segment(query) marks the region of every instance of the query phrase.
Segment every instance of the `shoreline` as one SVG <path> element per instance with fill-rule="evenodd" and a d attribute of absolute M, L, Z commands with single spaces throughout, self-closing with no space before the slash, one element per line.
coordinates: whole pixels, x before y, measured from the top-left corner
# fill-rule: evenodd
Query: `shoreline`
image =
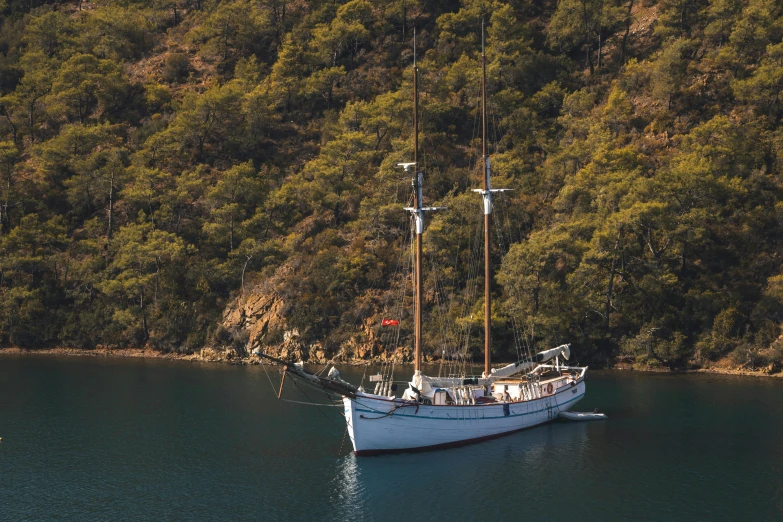
<path fill-rule="evenodd" d="M 0 356 L 60 356 L 83 357 L 160 359 L 210 363 L 220 363 L 234 365 L 247 365 L 270 364 L 255 356 L 241 357 L 234 357 L 222 355 L 210 349 L 190 354 L 184 354 L 172 352 L 161 352 L 150 349 L 132 348 L 113 349 L 105 348 L 86 349 L 78 348 L 56 348 L 26 349 L 15 347 L 0 348 Z M 637 369 L 624 362 L 611 367 L 600 369 L 607 370 L 640 373 L 654 373 L 674 375 L 681 374 L 703 374 L 777 378 L 783 378 L 783 371 L 771 374 L 762 370 L 753 371 L 744 369 L 715 367 L 705 368 L 695 368 L 677 371 L 672 371 L 664 369 Z M 340 365 L 359 366 L 381 364 L 381 361 L 339 361 Z M 397 364 L 408 366 L 413 363 L 402 362 Z M 426 364 L 438 364 L 434 362 Z"/>
<path fill-rule="evenodd" d="M 98 348 L 92 349 L 70 348 L 56 348 L 26 349 L 15 347 L 8 347 L 4 348 L 0 348 L 0 356 L 7 355 L 38 356 L 36 355 L 59 356 L 109 357 L 181 360 L 202 361 L 207 359 L 203 359 L 197 354 L 184 354 L 159 352 L 151 349 L 135 349 L 131 348 L 117 349 L 112 349 Z"/>

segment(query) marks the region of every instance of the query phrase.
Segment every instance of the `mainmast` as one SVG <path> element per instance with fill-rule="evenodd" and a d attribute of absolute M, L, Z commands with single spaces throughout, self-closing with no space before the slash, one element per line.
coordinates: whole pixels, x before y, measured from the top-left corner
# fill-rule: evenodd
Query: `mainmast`
<path fill-rule="evenodd" d="M 485 204 L 484 223 L 484 252 L 485 274 L 485 319 L 484 323 L 485 333 L 484 349 L 485 353 L 484 374 L 488 376 L 491 370 L 491 279 L 492 273 L 490 259 L 491 204 Z M 489 173 L 489 159 L 487 155 L 486 142 L 486 62 L 484 38 L 484 20 L 482 19 L 482 134 L 482 144 L 483 188 L 486 194 L 485 199 L 491 201 Z"/>
<path fill-rule="evenodd" d="M 490 241 L 491 227 L 492 193 L 505 191 L 509 189 L 492 189 L 490 178 L 490 160 L 487 150 L 486 132 L 487 128 L 486 103 L 486 63 L 484 33 L 484 19 L 482 19 L 481 32 L 482 68 L 482 101 L 481 105 L 482 115 L 482 167 L 483 189 L 473 189 L 482 195 L 484 206 L 484 253 L 485 275 L 485 287 L 484 298 L 485 302 L 484 333 L 484 376 L 488 377 L 491 372 L 491 292 L 492 286 L 491 245 Z"/>

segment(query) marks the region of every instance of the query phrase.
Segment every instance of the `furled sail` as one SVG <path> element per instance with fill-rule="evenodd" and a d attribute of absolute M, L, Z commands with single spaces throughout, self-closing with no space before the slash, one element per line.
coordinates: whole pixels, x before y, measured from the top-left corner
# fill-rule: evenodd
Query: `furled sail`
<path fill-rule="evenodd" d="M 570 345 L 569 343 L 537 353 L 531 358 L 518 361 L 497 369 L 492 369 L 490 377 L 433 377 L 424 375 L 419 372 L 414 374 L 411 384 L 419 390 L 423 396 L 429 397 L 434 389 L 470 385 L 488 385 L 497 380 L 534 369 L 537 365 L 545 363 L 559 356 L 566 360 L 570 358 Z M 404 398 L 415 398 L 412 396 Z"/>
<path fill-rule="evenodd" d="M 565 344 L 535 354 L 531 359 L 522 360 L 497 369 L 492 369 L 491 373 L 491 377 L 495 379 L 507 377 L 519 373 L 532 369 L 539 364 L 545 363 L 556 357 L 561 356 L 567 361 L 570 357 L 570 344 Z"/>

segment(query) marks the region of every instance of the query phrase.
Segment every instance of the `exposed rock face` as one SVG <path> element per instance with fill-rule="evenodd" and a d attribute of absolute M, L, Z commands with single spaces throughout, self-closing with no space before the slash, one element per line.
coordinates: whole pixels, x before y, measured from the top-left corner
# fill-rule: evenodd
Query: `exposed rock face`
<path fill-rule="evenodd" d="M 294 337 L 292 332 L 285 331 L 287 324 L 285 318 L 282 313 L 284 308 L 283 301 L 277 292 L 272 291 L 268 293 L 260 289 L 255 289 L 236 299 L 224 312 L 223 319 L 223 326 L 231 330 L 239 328 L 246 330 L 249 335 L 249 347 L 253 348 L 263 341 L 268 334 L 284 331 L 284 339 L 287 343 Z"/>
<path fill-rule="evenodd" d="M 232 332 L 242 331 L 248 338 L 246 349 L 249 352 L 258 348 L 284 359 L 299 360 L 305 359 L 308 352 L 301 344 L 298 330 L 289 330 L 285 314 L 286 304 L 276 288 L 283 277 L 293 273 L 291 266 L 283 265 L 272 278 L 257 283 L 230 303 L 223 314 L 222 326 Z"/>
<path fill-rule="evenodd" d="M 275 289 L 271 281 L 265 281 L 257 285 L 233 301 L 224 312 L 222 325 L 233 333 L 241 329 L 248 339 L 246 349 L 248 353 L 258 348 L 269 354 L 285 360 L 297 361 L 301 360 L 324 361 L 328 358 L 323 348 L 316 344 L 308 346 L 304 343 L 298 330 L 290 328 L 284 314 L 287 307 L 282 297 Z"/>
<path fill-rule="evenodd" d="M 292 328 L 285 317 L 289 306 L 278 290 L 284 282 L 286 277 L 295 277 L 295 268 L 290 265 L 284 265 L 270 278 L 247 287 L 244 293 L 231 302 L 224 312 L 222 326 L 239 337 L 247 339 L 246 352 L 250 353 L 257 348 L 270 355 L 290 361 L 308 361 L 314 363 L 325 363 L 329 361 L 337 361 L 350 363 L 364 361 L 387 361 L 406 362 L 411 360 L 411 348 L 401 347 L 393 351 L 386 351 L 379 342 L 377 334 L 381 316 L 364 317 L 361 325 L 335 350 L 329 350 L 320 342 L 307 342 L 296 328 Z"/>

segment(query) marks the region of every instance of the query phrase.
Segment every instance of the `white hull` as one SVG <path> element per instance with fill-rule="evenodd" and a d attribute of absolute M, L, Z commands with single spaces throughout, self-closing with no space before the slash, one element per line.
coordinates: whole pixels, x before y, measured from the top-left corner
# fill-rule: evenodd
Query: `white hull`
<path fill-rule="evenodd" d="M 574 384 L 557 388 L 553 394 L 536 399 L 522 402 L 496 403 L 481 405 L 457 405 L 437 406 L 427 405 L 365 393 L 357 393 L 355 400 L 344 396 L 345 415 L 354 450 L 357 455 L 447 447 L 488 439 L 548 422 L 556 418 L 560 412 L 570 410 L 585 394 L 584 378 L 580 378 Z"/>

